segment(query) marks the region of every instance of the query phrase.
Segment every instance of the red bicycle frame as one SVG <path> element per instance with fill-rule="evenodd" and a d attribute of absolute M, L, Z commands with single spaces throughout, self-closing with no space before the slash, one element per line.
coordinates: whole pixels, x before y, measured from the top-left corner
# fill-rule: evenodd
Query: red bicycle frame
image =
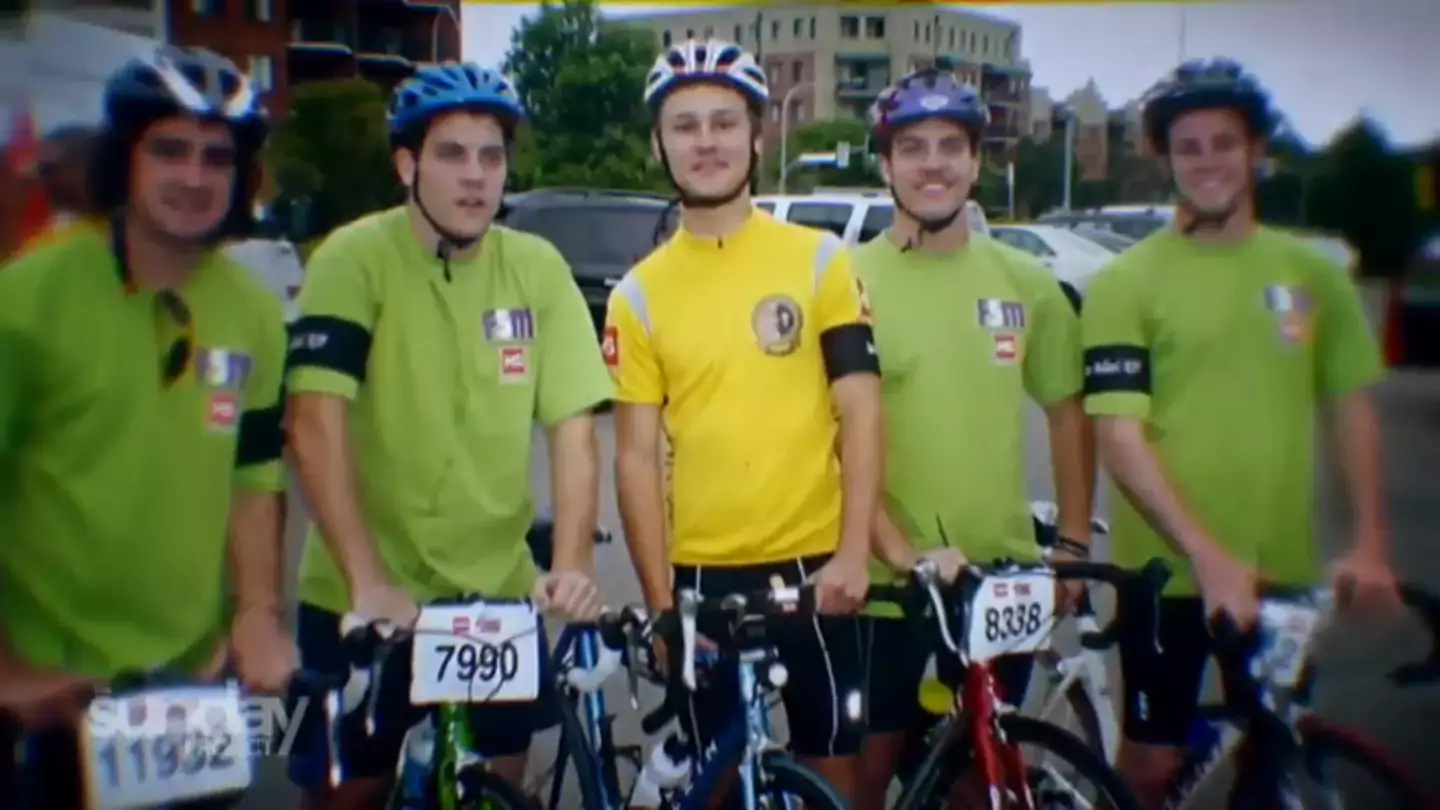
<path fill-rule="evenodd" d="M 988 663 L 971 662 L 966 668 L 961 689 L 956 696 L 955 708 L 967 732 L 984 785 L 991 810 L 1035 810 L 1034 800 L 1028 784 L 1026 764 L 1020 748 L 1006 739 L 998 721 L 999 697 L 996 693 L 996 681 Z M 1005 800 L 1007 794 L 1015 799 L 1007 806 Z"/>

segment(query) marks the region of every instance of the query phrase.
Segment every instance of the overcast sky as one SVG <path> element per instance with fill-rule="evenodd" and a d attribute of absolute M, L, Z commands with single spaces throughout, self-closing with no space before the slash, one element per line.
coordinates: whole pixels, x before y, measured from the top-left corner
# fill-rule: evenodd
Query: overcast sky
<path fill-rule="evenodd" d="M 984 12 L 1016 21 L 1022 26 L 1022 55 L 1031 61 L 1035 85 L 1048 88 L 1058 100 L 1093 78 L 1112 107 L 1137 96 L 1175 64 L 1183 42 L 1187 56 L 1228 55 L 1243 61 L 1262 77 L 1303 137 L 1322 144 L 1364 109 L 1386 126 L 1395 140 L 1410 144 L 1440 137 L 1440 0 L 1253 0 L 1244 4 L 1183 5 L 1158 3 L 1138 5 L 1052 5 L 984 4 Z M 510 32 L 526 14 L 534 14 L 539 4 L 467 3 L 463 13 L 463 51 L 466 59 L 497 67 L 508 47 Z M 617 16 L 642 10 L 670 10 L 678 7 L 658 4 L 601 3 L 603 11 Z"/>

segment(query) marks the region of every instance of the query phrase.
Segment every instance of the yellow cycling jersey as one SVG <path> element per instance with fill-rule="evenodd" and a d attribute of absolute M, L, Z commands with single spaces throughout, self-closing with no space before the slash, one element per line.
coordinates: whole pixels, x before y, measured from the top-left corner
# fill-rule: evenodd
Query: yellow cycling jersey
<path fill-rule="evenodd" d="M 840 537 L 841 488 L 836 446 L 838 425 L 829 394 L 830 381 L 853 372 L 879 372 L 868 320 L 847 251 L 834 235 L 778 221 L 757 210 L 738 231 L 719 240 L 681 231 L 628 273 L 611 295 L 603 345 L 620 403 L 660 405 L 670 449 L 668 492 L 672 563 L 684 565 L 754 565 L 834 552 Z"/>

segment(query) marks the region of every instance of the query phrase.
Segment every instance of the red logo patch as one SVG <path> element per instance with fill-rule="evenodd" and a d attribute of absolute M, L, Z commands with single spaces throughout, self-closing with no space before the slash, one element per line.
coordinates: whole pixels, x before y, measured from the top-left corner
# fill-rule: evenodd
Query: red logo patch
<path fill-rule="evenodd" d="M 238 398 L 235 394 L 227 392 L 214 393 L 210 398 L 208 409 L 208 423 L 212 428 L 223 429 L 233 429 L 238 422 L 240 409 Z"/>
<path fill-rule="evenodd" d="M 1018 340 L 1015 335 L 1001 334 L 994 336 L 994 355 L 996 360 L 1005 363 L 1013 362 L 1018 355 Z"/>
<path fill-rule="evenodd" d="M 619 364 L 618 329 L 614 326 L 606 326 L 604 330 L 601 348 L 604 361 L 607 366 L 615 367 Z"/>
<path fill-rule="evenodd" d="M 513 379 L 522 378 L 527 374 L 528 366 L 526 348 L 522 346 L 507 346 L 500 349 L 501 378 L 506 379 Z"/>

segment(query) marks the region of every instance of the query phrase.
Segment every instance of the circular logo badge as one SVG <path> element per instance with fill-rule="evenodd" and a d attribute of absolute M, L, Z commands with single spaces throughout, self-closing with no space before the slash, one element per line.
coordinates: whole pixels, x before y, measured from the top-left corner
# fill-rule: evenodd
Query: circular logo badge
<path fill-rule="evenodd" d="M 793 353 L 799 345 L 802 326 L 802 315 L 798 303 L 788 296 L 773 295 L 760 300 L 752 314 L 752 327 L 760 347 L 766 354 L 773 356 L 784 356 Z"/>

